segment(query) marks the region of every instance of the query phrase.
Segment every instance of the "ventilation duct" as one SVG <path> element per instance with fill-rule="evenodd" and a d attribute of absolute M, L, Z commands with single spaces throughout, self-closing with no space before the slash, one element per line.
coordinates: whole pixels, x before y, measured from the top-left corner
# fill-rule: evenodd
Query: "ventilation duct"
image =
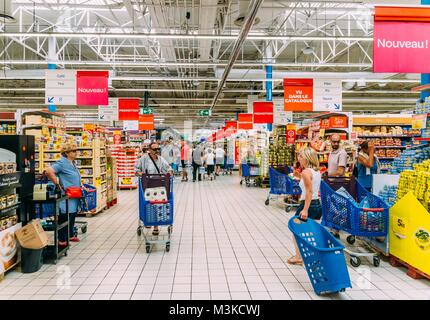
<path fill-rule="evenodd" d="M 245 20 L 247 13 L 248 13 L 249 5 L 252 2 L 248 0 L 238 0 L 238 9 L 239 13 L 238 16 L 234 22 L 235 25 L 241 27 L 243 24 Z M 253 23 L 253 25 L 257 25 L 260 21 L 260 18 L 256 17 Z"/>
<path fill-rule="evenodd" d="M 7 24 L 8 23 L 12 23 L 16 22 L 16 19 L 12 16 L 11 1 L 12 0 L 0 0 L 0 22 L 3 23 Z"/>

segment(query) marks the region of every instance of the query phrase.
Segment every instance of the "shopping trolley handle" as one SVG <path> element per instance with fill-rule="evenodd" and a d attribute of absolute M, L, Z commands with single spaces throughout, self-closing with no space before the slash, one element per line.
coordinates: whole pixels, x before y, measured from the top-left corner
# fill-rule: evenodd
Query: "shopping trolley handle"
<path fill-rule="evenodd" d="M 150 204 L 166 204 L 170 201 L 165 200 L 161 201 L 157 201 L 155 200 L 153 201 L 149 201 Z"/>
<path fill-rule="evenodd" d="M 386 209 L 382 208 L 362 208 L 363 211 L 368 212 L 382 212 Z"/>

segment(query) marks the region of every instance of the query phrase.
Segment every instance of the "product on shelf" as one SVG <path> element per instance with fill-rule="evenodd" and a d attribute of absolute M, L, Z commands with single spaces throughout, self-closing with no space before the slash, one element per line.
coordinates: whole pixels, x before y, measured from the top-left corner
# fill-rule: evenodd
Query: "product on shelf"
<path fill-rule="evenodd" d="M 430 203 L 430 160 L 426 160 L 420 164 L 414 164 L 413 166 L 414 170 L 406 170 L 401 172 L 398 187 L 397 197 L 400 199 L 404 196 L 410 191 L 412 191 L 416 197 L 424 206 L 428 211 Z"/>
<path fill-rule="evenodd" d="M 397 194 L 398 186 L 391 186 L 385 185 L 383 189 L 379 192 L 378 196 L 389 206 L 391 207 L 392 206 L 396 203 L 397 199 Z"/>
<path fill-rule="evenodd" d="M 120 188 L 137 188 L 138 184 L 137 178 L 134 172 L 134 167 L 138 159 L 137 155 L 138 151 L 137 147 L 119 144 L 109 145 L 110 149 L 111 156 L 116 159 L 117 164 L 118 186 Z"/>
<path fill-rule="evenodd" d="M 6 123 L 1 123 L 1 119 L 0 121 L 0 135 L 3 134 L 16 134 L 16 124 Z"/>
<path fill-rule="evenodd" d="M 6 174 L 15 173 L 17 168 L 16 163 L 14 162 L 0 162 L 0 174 Z"/>
<path fill-rule="evenodd" d="M 409 126 L 354 126 L 353 131 L 357 133 L 359 137 L 374 136 L 388 137 L 393 136 L 414 136 L 420 134 L 420 130 L 413 129 Z"/>
<path fill-rule="evenodd" d="M 412 170 L 414 165 L 422 162 L 430 158 L 430 149 L 427 145 L 423 145 L 423 146 L 406 149 L 399 157 L 394 160 L 393 164 L 393 168 L 392 173 L 400 173 L 406 170 Z"/>

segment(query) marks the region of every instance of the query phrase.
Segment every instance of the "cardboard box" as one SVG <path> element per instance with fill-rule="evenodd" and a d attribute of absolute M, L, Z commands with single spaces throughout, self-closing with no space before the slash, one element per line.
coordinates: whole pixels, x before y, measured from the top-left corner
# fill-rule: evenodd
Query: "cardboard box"
<path fill-rule="evenodd" d="M 43 124 L 43 121 L 42 116 L 38 115 L 26 115 L 25 118 L 25 125 L 39 125 Z"/>
<path fill-rule="evenodd" d="M 48 243 L 48 237 L 46 233 L 43 229 L 40 223 L 39 219 L 32 221 L 22 228 L 16 231 L 15 234 L 21 247 L 29 249 L 40 249 L 46 247 Z"/>

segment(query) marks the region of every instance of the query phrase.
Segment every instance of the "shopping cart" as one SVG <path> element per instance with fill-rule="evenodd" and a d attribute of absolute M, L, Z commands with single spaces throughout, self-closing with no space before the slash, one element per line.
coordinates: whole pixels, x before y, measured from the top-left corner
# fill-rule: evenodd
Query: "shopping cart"
<path fill-rule="evenodd" d="M 345 239 L 352 246 L 355 242 L 357 238 L 364 237 L 386 237 L 388 230 L 389 208 L 383 200 L 369 192 L 356 181 L 353 175 L 350 177 L 330 177 L 321 182 L 321 198 L 323 214 L 322 217 L 322 224 L 327 227 L 337 230 L 342 230 L 350 235 Z M 373 257 L 373 263 L 376 268 L 380 265 L 380 259 L 379 254 L 369 248 L 371 252 L 354 252 L 349 247 L 345 250 L 350 256 L 350 262 L 352 266 L 357 267 L 362 263 L 360 257 Z M 337 192 L 342 186 L 353 198 L 353 199 Z M 368 208 L 362 207 L 358 204 L 367 198 Z"/>
<path fill-rule="evenodd" d="M 253 164 L 247 163 L 249 164 L 241 164 L 241 177 L 240 184 L 241 186 L 245 180 L 246 187 L 250 187 L 252 182 L 255 186 L 259 185 L 257 183 L 257 179 L 259 176 L 259 172 L 260 172 L 258 164 Z"/>
<path fill-rule="evenodd" d="M 289 220 L 288 227 L 294 236 L 310 280 L 316 294 L 342 292 L 347 288 L 352 288 L 351 283 L 343 251 L 345 248 L 334 236 L 323 227 L 311 219 L 304 221 L 297 217 L 293 217 Z"/>
<path fill-rule="evenodd" d="M 82 213 L 89 212 L 93 212 L 96 210 L 97 206 L 97 191 L 96 187 L 93 186 L 88 184 L 83 184 L 84 188 L 82 190 L 81 207 L 80 209 Z M 73 232 L 73 236 L 77 237 L 78 235 L 79 230 L 81 230 L 81 233 L 84 234 L 87 232 L 88 222 L 84 221 L 75 221 L 75 226 Z"/>
<path fill-rule="evenodd" d="M 173 184 L 173 178 L 168 174 L 156 174 L 148 175 L 144 174 L 139 180 L 139 222 L 137 230 L 137 235 L 140 236 L 143 234 L 145 240 L 146 252 L 150 253 L 153 245 L 158 244 L 164 244 L 166 253 L 170 251 L 170 243 L 173 226 L 174 207 Z M 158 188 L 160 187 L 164 187 L 167 193 L 167 201 L 149 201 L 145 200 L 145 191 L 149 188 Z M 167 235 L 163 235 L 161 234 L 157 236 L 149 235 L 144 232 L 144 227 L 151 227 L 153 226 L 167 226 Z"/>
<path fill-rule="evenodd" d="M 287 204 L 286 209 L 287 212 L 291 211 L 292 208 L 300 205 L 298 199 L 302 192 L 298 182 L 287 175 L 291 170 L 287 167 L 269 167 L 269 174 L 270 188 L 268 196 L 264 204 L 268 206 L 273 195 L 280 196 L 286 196 L 285 203 Z"/>

